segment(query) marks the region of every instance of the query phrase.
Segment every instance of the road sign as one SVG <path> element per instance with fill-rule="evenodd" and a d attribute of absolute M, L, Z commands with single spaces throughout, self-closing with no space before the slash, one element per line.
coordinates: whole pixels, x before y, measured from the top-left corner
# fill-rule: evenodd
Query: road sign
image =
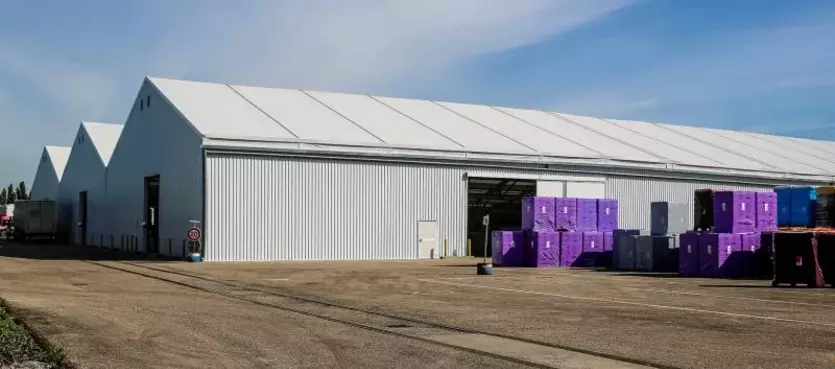
<path fill-rule="evenodd" d="M 188 230 L 187 234 L 187 238 L 191 241 L 199 241 L 199 240 L 201 236 L 201 232 L 199 228 L 193 227 Z"/>
<path fill-rule="evenodd" d="M 489 225 L 490 219 L 490 215 L 488 214 L 483 216 L 483 225 L 485 226 Z"/>

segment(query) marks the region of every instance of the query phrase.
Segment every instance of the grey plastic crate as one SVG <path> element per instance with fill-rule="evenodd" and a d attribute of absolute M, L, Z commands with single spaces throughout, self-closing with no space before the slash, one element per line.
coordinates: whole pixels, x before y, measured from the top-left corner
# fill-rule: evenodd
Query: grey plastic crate
<path fill-rule="evenodd" d="M 690 229 L 691 219 L 693 215 L 689 209 L 687 204 L 681 203 L 659 202 L 651 202 L 651 235 L 665 235 L 686 233 Z"/>
<path fill-rule="evenodd" d="M 635 257 L 636 270 L 640 271 L 655 272 L 673 272 L 677 271 L 678 261 L 678 249 L 675 247 L 677 243 L 677 237 L 665 236 L 639 236 L 636 245 L 636 259 Z"/>
<path fill-rule="evenodd" d="M 617 250 L 617 268 L 621 270 L 635 270 L 635 266 L 637 246 L 637 240 L 642 236 L 624 235 L 620 237 L 620 238 Z"/>

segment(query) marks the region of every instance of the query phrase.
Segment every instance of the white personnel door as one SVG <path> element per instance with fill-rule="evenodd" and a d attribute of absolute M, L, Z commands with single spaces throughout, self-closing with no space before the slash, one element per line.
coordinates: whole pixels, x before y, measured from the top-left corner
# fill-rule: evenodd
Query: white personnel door
<path fill-rule="evenodd" d="M 418 257 L 422 259 L 433 258 L 437 256 L 437 240 L 438 226 L 437 221 L 418 221 Z"/>

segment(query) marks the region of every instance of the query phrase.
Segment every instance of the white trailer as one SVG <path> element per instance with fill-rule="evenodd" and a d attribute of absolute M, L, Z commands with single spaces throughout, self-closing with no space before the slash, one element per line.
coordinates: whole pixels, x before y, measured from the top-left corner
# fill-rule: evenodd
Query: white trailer
<path fill-rule="evenodd" d="M 15 215 L 13 219 L 14 233 L 16 239 L 25 241 L 34 238 L 45 238 L 52 239 L 56 236 L 57 228 L 57 207 L 55 201 L 47 200 L 20 200 L 15 203 Z"/>

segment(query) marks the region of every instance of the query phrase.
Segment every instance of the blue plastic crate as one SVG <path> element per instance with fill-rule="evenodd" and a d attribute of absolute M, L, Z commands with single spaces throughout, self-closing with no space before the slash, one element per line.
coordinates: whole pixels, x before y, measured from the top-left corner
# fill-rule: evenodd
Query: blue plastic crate
<path fill-rule="evenodd" d="M 816 187 L 808 186 L 791 187 L 791 225 L 801 227 L 814 227 L 816 223 Z M 778 207 L 780 202 L 778 198 Z"/>
<path fill-rule="evenodd" d="M 777 200 L 778 216 L 777 218 L 778 226 L 783 227 L 792 226 L 791 216 L 792 212 L 792 192 L 790 187 L 780 186 L 782 187 L 775 187 L 774 191 L 777 195 Z"/>

